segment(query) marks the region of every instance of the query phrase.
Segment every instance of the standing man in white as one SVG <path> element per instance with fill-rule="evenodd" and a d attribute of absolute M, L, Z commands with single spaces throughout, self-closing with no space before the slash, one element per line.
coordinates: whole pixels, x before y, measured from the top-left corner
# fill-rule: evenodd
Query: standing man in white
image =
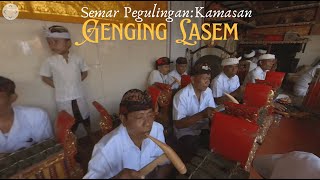
<path fill-rule="evenodd" d="M 77 129 L 79 124 L 83 123 L 85 129 L 90 137 L 91 136 L 90 119 L 90 113 L 88 105 L 83 91 L 82 82 L 88 75 L 88 70 L 89 68 L 85 62 L 84 59 L 77 55 L 69 52 L 72 43 L 69 32 L 65 27 L 61 26 L 51 26 L 46 31 L 46 38 L 53 55 L 47 58 L 43 63 L 40 70 L 40 74 L 42 77 L 43 82 L 55 89 L 55 95 L 58 111 L 64 110 L 70 114 L 73 115 L 76 121 L 72 129 L 74 133 Z"/>

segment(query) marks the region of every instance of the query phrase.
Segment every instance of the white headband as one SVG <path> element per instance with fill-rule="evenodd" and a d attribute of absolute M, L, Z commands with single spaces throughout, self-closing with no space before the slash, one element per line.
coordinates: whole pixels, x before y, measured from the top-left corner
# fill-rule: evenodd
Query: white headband
<path fill-rule="evenodd" d="M 67 39 L 71 39 L 70 36 L 71 35 L 67 32 L 63 32 L 59 33 L 60 32 L 55 32 L 53 33 L 48 30 L 49 29 L 44 27 L 44 32 L 46 37 L 49 38 L 56 38 Z"/>
<path fill-rule="evenodd" d="M 233 65 L 238 64 L 239 64 L 239 59 L 240 61 L 242 57 L 241 56 L 238 58 L 228 58 L 223 60 L 221 64 L 221 66 Z"/>
<path fill-rule="evenodd" d="M 259 60 L 264 60 L 275 59 L 275 55 L 271 54 L 264 54 L 260 56 L 259 55 Z"/>
<path fill-rule="evenodd" d="M 257 51 L 261 54 L 266 54 L 267 52 L 267 50 L 260 49 Z"/>
<path fill-rule="evenodd" d="M 253 49 L 252 52 L 248 54 L 244 54 L 244 57 L 247 58 L 251 58 L 255 56 L 255 51 Z"/>

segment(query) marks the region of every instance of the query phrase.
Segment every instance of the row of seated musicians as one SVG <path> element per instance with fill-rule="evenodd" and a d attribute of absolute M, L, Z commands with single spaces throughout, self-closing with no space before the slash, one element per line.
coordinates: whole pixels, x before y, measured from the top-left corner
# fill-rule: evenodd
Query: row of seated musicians
<path fill-rule="evenodd" d="M 275 95 L 272 86 L 262 83 L 258 84 L 248 83 L 246 87 L 244 98 L 244 104 L 239 104 L 232 102 L 225 102 L 225 112 L 216 112 L 212 118 L 210 138 L 210 149 L 217 153 L 222 155 L 226 159 L 238 162 L 244 170 L 249 171 L 254 156 L 257 149 L 262 143 L 273 120 L 272 115 L 273 109 L 272 104 L 274 96 Z M 157 105 L 161 114 L 161 109 L 170 110 L 172 105 L 172 92 L 165 85 L 156 83 L 155 85 L 148 88 L 149 91 L 155 91 L 158 93 L 152 93 L 154 102 L 155 110 Z M 97 102 L 93 102 L 94 106 L 97 108 L 101 115 L 101 119 L 100 126 L 103 134 L 106 134 L 114 128 L 111 117 L 105 108 Z M 161 117 L 168 121 L 171 117 L 164 117 L 168 114 L 166 112 L 164 116 L 158 116 L 161 118 L 156 118 L 156 121 L 160 122 L 165 127 L 170 125 L 170 123 L 164 121 Z M 166 140 L 171 135 L 167 132 L 163 132 L 166 136 Z"/>
<path fill-rule="evenodd" d="M 210 144 L 211 148 L 219 153 L 223 154 L 226 158 L 240 162 L 247 170 L 250 163 L 249 155 L 252 156 L 254 143 L 261 143 L 266 132 L 265 128 L 269 126 L 263 126 L 266 115 L 270 115 L 271 110 L 270 101 L 270 97 L 273 98 L 272 93 L 272 87 L 264 84 L 248 84 L 245 93 L 244 104 L 237 104 L 229 102 L 225 102 L 225 113 L 216 113 L 214 117 L 215 120 L 211 127 L 212 129 Z M 66 112 L 60 112 L 55 125 L 55 133 L 57 144 L 61 144 L 63 150 L 54 158 L 49 158 L 43 159 L 47 167 L 49 168 L 48 173 L 42 173 L 47 169 L 43 166 L 39 166 L 39 163 L 33 164 L 31 169 L 30 167 L 22 171 L 16 168 L 13 172 L 14 166 L 10 169 L 10 168 L 14 163 L 10 165 L 6 164 L 6 168 L 2 169 L 2 176 L 26 178 L 27 177 L 39 177 L 50 176 L 48 178 L 52 178 L 60 176 L 67 177 L 82 177 L 82 172 L 74 157 L 77 152 L 76 145 L 76 139 L 70 129 L 74 123 L 74 118 Z M 101 116 L 100 124 L 102 136 L 114 129 L 113 120 L 107 111 L 102 105 L 95 101 L 93 104 L 99 112 Z M 157 101 L 154 105 L 159 104 L 160 108 L 170 107 L 171 104 L 169 99 L 172 94 L 166 89 L 161 89 L 161 85 L 158 97 L 152 97 Z M 232 134 L 242 128 L 249 129 L 251 130 L 244 134 L 243 133 L 242 141 L 240 138 L 237 144 L 221 143 L 221 139 L 214 137 L 229 137 L 227 136 L 220 136 L 226 133 L 230 134 L 229 138 L 234 138 L 235 134 Z M 239 146 L 243 149 L 242 153 L 229 152 L 234 145 Z M 5 158 L 10 158 L 10 155 L 3 157 L 1 162 L 8 160 Z M 226 128 L 214 128 L 218 126 L 227 127 L 231 127 L 225 132 Z M 229 123 L 233 123 L 238 121 L 238 126 L 233 126 Z M 155 87 L 149 87 L 148 91 L 152 91 L 152 88 L 158 88 L 159 86 Z M 60 169 L 55 166 L 60 163 Z M 55 171 L 54 171 L 48 167 L 54 167 Z M 258 133 L 260 139 L 256 139 Z M 21 156 L 19 161 L 23 160 Z M 57 160 L 59 156 L 61 161 Z M 223 139 L 223 141 L 227 141 L 227 139 Z M 159 98 L 163 93 L 162 98 Z M 10 154 L 17 154 L 17 152 Z M 268 111 L 263 113 L 262 111 Z M 254 136 L 251 134 L 257 134 Z"/>

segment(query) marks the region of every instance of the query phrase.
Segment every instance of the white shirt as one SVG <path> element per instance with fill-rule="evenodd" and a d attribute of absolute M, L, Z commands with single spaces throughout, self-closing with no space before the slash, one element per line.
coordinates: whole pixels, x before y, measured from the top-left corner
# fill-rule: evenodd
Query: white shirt
<path fill-rule="evenodd" d="M 257 63 L 255 63 L 251 61 L 250 60 L 249 72 L 253 70 L 257 67 Z"/>
<path fill-rule="evenodd" d="M 252 60 L 253 63 L 257 64 L 259 60 L 257 57 L 253 57 Z"/>
<path fill-rule="evenodd" d="M 62 55 L 57 54 L 50 57 L 45 60 L 41 67 L 40 72 L 40 76 L 53 77 L 53 80 L 55 88 L 55 95 L 57 101 L 68 101 L 82 97 L 84 97 L 83 88 L 82 90 L 81 72 L 88 71 L 89 68 L 85 62 L 84 59 L 74 54 L 69 53 L 68 58 L 68 64 Z"/>
<path fill-rule="evenodd" d="M 313 153 L 298 151 L 294 151 L 286 154 L 275 163 L 270 179 L 319 179 L 320 177 L 320 158 L 313 154 Z"/>
<path fill-rule="evenodd" d="M 134 144 L 127 132 L 126 128 L 122 124 L 117 128 L 113 130 L 113 131 L 106 135 L 95 145 L 90 162 L 89 161 L 88 172 L 83 178 L 86 179 L 99 179 L 97 178 L 105 179 L 112 178 L 125 168 L 132 169 L 137 171 L 141 169 L 145 166 L 164 153 L 160 147 L 148 138 L 143 141 L 142 145 L 141 150 Z M 165 142 L 163 131 L 163 126 L 156 122 L 154 122 L 150 134 L 153 137 L 161 141 L 161 142 Z"/>
<path fill-rule="evenodd" d="M 172 79 L 172 76 L 176 78 L 181 82 L 181 76 L 176 69 L 174 70 L 169 73 L 168 82 L 169 85 L 173 83 L 175 81 L 173 77 Z M 173 84 L 172 89 L 178 89 L 180 85 L 176 82 L 176 83 Z M 183 75 L 187 75 L 186 71 L 185 73 L 184 71 Z"/>
<path fill-rule="evenodd" d="M 301 76 L 298 79 L 294 86 L 294 94 L 298 96 L 305 96 L 307 92 L 309 87 L 309 83 L 310 83 L 315 75 L 317 68 L 320 68 L 320 65 L 317 65 Z"/>
<path fill-rule="evenodd" d="M 265 80 L 266 74 L 268 70 L 264 71 L 262 70 L 260 66 L 257 66 L 256 68 L 248 73 L 244 81 L 244 85 L 248 83 L 248 82 L 253 83 L 255 83 L 255 79 L 264 80 Z"/>
<path fill-rule="evenodd" d="M 263 177 L 267 179 L 320 179 L 320 158 L 314 154 L 309 152 L 297 151 L 292 151 L 284 154 L 272 154 L 257 156 L 253 162 L 253 166 L 258 173 Z"/>
<path fill-rule="evenodd" d="M 148 80 L 148 85 L 151 86 L 155 83 L 157 82 L 159 83 L 163 83 L 168 84 L 168 75 L 163 75 L 162 72 L 161 74 L 159 70 L 153 70 L 150 74 Z"/>
<path fill-rule="evenodd" d="M 224 74 L 226 73 L 222 72 L 220 74 L 213 79 L 211 83 L 211 87 L 213 95 L 213 97 L 220 97 L 224 95 L 224 93 L 230 93 L 236 90 L 240 85 L 239 77 L 236 75 L 231 78 L 229 78 Z"/>
<path fill-rule="evenodd" d="M 47 113 L 43 110 L 39 108 L 31 107 L 17 106 L 13 106 L 14 115 L 14 119 L 13 124 L 9 132 L 5 135 L 0 131 L 0 153 L 11 153 L 19 149 L 24 147 L 28 147 L 35 143 L 40 142 L 46 139 L 53 137 L 53 130 Z"/>
<path fill-rule="evenodd" d="M 191 83 L 176 93 L 173 100 L 173 120 L 180 120 L 185 117 L 194 115 L 195 114 L 200 112 L 208 107 L 213 107 L 215 109 L 216 105 L 213 98 L 211 89 L 207 88 L 206 90 L 201 93 L 200 102 L 199 102 L 197 97 L 193 88 L 193 86 Z M 201 129 L 204 129 L 209 128 L 208 123 L 209 123 L 209 119 L 204 119 L 189 127 L 180 129 L 175 128 L 176 135 L 178 139 L 183 136 L 188 135 L 198 135 L 201 133 Z"/>

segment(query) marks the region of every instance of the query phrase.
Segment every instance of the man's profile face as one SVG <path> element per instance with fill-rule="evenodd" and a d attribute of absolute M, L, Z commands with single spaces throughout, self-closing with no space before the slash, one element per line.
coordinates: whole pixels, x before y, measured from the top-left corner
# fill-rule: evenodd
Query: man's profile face
<path fill-rule="evenodd" d="M 187 68 L 187 64 L 176 64 L 176 68 L 177 72 L 181 75 L 186 72 Z"/>
<path fill-rule="evenodd" d="M 235 65 L 228 65 L 223 67 L 223 70 L 225 74 L 229 77 L 233 77 L 237 74 L 239 65 L 237 64 Z"/>
<path fill-rule="evenodd" d="M 16 100 L 17 96 L 16 98 L 16 94 L 10 94 L 6 92 L 0 92 L 0 112 L 8 109 L 11 108 L 12 103 Z"/>
<path fill-rule="evenodd" d="M 267 60 L 260 60 L 260 63 L 261 69 L 266 70 L 271 70 L 274 64 L 275 60 L 273 59 L 269 59 Z"/>
<path fill-rule="evenodd" d="M 209 85 L 210 84 L 211 76 L 210 74 L 202 74 L 198 75 L 192 76 L 191 80 L 192 80 L 193 85 L 196 89 L 201 91 L 205 91 Z"/>

